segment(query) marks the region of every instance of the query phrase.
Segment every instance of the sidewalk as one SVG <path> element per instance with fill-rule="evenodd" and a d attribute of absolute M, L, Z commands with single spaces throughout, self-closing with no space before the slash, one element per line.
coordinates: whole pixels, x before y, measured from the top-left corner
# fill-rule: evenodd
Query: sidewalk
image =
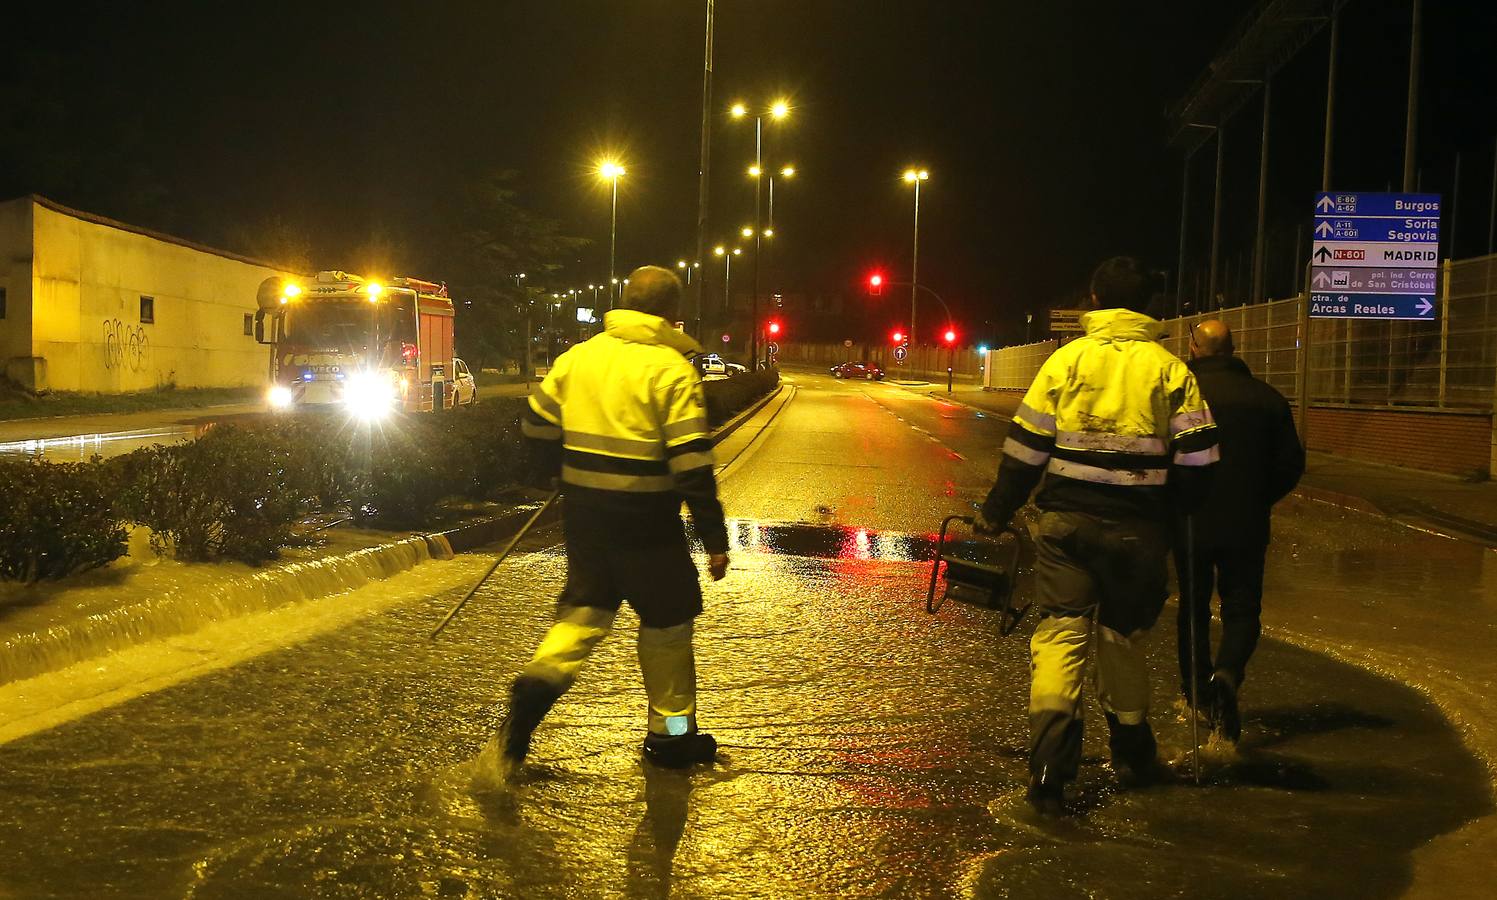
<path fill-rule="evenodd" d="M 1497 482 L 1472 483 L 1441 474 L 1361 462 L 1319 452 L 1308 453 L 1307 470 L 1295 493 L 1301 497 L 1386 517 L 1411 526 L 1497 548 Z M 939 402 L 953 402 L 1005 417 L 1011 417 L 1022 397 L 1017 391 L 986 391 L 975 385 L 958 383 L 948 396 L 944 385 L 897 385 L 902 389 L 927 395 Z"/>

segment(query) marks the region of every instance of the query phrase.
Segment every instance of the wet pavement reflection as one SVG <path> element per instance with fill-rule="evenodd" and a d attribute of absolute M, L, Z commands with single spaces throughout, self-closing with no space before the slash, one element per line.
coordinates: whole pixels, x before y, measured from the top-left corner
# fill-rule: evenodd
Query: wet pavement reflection
<path fill-rule="evenodd" d="M 723 746 L 717 765 L 681 774 L 652 769 L 639 756 L 645 713 L 629 612 L 537 734 L 532 760 L 508 793 L 470 795 L 466 767 L 502 717 L 504 689 L 545 629 L 565 572 L 554 529 L 535 536 L 486 585 L 439 643 L 424 638 L 458 594 L 420 595 L 337 631 L 0 747 L 0 898 L 504 897 L 1395 897 L 1411 883 L 1413 852 L 1493 808 L 1487 771 L 1436 707 L 1417 690 L 1318 654 L 1266 639 L 1251 669 L 1240 749 L 1207 748 L 1204 782 L 1120 793 L 1106 764 L 1105 728 L 1090 703 L 1082 775 L 1073 792 L 1076 816 L 1048 825 L 1031 819 L 1024 801 L 1029 622 L 1002 638 L 996 612 L 952 602 L 933 617 L 923 610 L 933 529 L 991 479 L 991 459 L 964 461 L 852 390 L 793 403 L 818 420 L 774 433 L 726 487 L 734 546 L 731 577 L 706 589 L 706 611 L 697 623 L 701 723 Z M 1271 571 L 1272 616 L 1354 629 L 1357 604 L 1393 602 L 1397 590 L 1427 597 L 1430 620 L 1479 606 L 1494 574 L 1482 557 L 1337 520 L 1309 506 L 1291 511 L 1280 533 L 1283 560 Z M 1159 741 L 1183 774 L 1190 730 L 1172 705 L 1174 621 L 1168 610 L 1150 641 Z M 858 446 L 857 454 L 828 446 L 828 434 Z M 1450 592 L 1438 591 L 1440 570 L 1453 571 Z M 905 471 L 907 483 L 884 489 L 893 471 Z M 481 574 L 488 558 L 455 562 Z"/>
<path fill-rule="evenodd" d="M 993 613 L 953 603 L 933 618 L 920 607 L 926 564 L 857 554 L 857 530 L 738 522 L 737 533 L 762 535 L 738 553 L 733 577 L 711 592 L 698 630 L 702 720 L 725 747 L 718 766 L 683 775 L 645 767 L 636 751 L 645 712 L 628 625 L 609 640 L 538 735 L 532 763 L 510 794 L 474 798 L 466 792 L 465 763 L 497 721 L 496 699 L 544 627 L 564 563 L 552 548 L 488 583 L 449 640 L 429 645 L 422 635 L 450 596 L 396 609 L 357 626 L 0 748 L 0 896 L 133 897 L 406 896 L 879 896 L 1154 897 L 1172 894 L 1223 896 L 1395 896 L 1407 882 L 1410 850 L 1488 808 L 1485 772 L 1429 703 L 1413 691 L 1310 653 L 1269 642 L 1260 654 L 1241 754 L 1209 753 L 1206 784 L 1121 793 L 1113 787 L 1094 715 L 1076 804 L 1084 815 L 1051 827 L 1030 821 L 1022 801 L 1027 629 L 1000 639 Z M 1181 755 L 1186 727 L 1165 709 L 1156 716 L 1166 752 Z M 870 533 L 868 547 L 920 545 L 923 540 Z M 1168 698 L 1168 666 L 1159 667 L 1155 697 Z M 793 553 L 789 549 L 849 547 L 855 552 Z"/>

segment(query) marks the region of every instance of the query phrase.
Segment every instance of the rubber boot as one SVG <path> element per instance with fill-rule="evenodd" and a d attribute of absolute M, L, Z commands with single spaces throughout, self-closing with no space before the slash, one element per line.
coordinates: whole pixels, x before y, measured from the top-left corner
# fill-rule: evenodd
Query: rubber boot
<path fill-rule="evenodd" d="M 663 735 L 649 732 L 643 742 L 643 754 L 648 761 L 663 768 L 680 769 L 699 763 L 709 763 L 715 759 L 718 744 L 710 734 L 695 732 L 679 735 Z"/>
<path fill-rule="evenodd" d="M 1212 730 L 1223 739 L 1233 743 L 1237 742 L 1241 736 L 1241 725 L 1236 686 L 1228 672 L 1218 671 L 1211 676 L 1209 692 Z"/>
<path fill-rule="evenodd" d="M 1131 725 L 1123 724 L 1114 714 L 1103 712 L 1109 728 L 1109 745 L 1111 752 L 1111 764 L 1120 786 L 1126 789 L 1136 789 L 1169 781 L 1171 777 L 1169 770 L 1159 761 L 1156 742 L 1148 722 Z"/>
<path fill-rule="evenodd" d="M 516 678 L 511 688 L 511 699 L 509 713 L 499 730 L 499 741 L 502 755 L 510 764 L 517 766 L 524 761 L 529 751 L 533 733 L 550 709 L 563 693 L 562 689 L 542 679 L 531 676 L 522 675 Z"/>

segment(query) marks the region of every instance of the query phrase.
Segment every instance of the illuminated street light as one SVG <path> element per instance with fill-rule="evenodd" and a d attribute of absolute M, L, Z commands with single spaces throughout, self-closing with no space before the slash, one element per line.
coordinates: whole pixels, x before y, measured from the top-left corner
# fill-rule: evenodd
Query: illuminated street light
<path fill-rule="evenodd" d="M 763 120 L 766 115 L 776 122 L 789 117 L 791 109 L 788 99 L 775 99 L 763 112 L 754 114 L 755 155 L 750 175 L 755 178 L 755 211 L 753 229 L 744 229 L 743 237 L 755 237 L 754 282 L 750 312 L 753 321 L 758 321 L 758 307 L 761 290 L 761 269 L 763 228 L 762 217 L 762 185 L 765 180 L 760 177 L 764 171 L 763 160 Z M 755 329 L 750 329 L 750 354 L 755 371 L 759 365 L 759 332 Z M 736 102 L 729 111 L 734 119 L 743 119 L 749 115 L 749 108 L 744 102 Z M 769 180 L 772 185 L 772 176 Z"/>
<path fill-rule="evenodd" d="M 611 278 L 616 272 L 617 207 L 619 179 L 626 173 L 622 165 L 611 159 L 605 159 L 599 163 L 597 171 L 600 177 L 610 182 L 612 198 L 611 209 L 610 244 L 609 274 Z M 614 300 L 611 292 L 610 297 L 610 309 L 614 304 Z"/>
<path fill-rule="evenodd" d="M 796 173 L 796 169 L 792 166 L 789 165 L 782 167 L 779 174 L 785 178 L 792 178 Z"/>
<path fill-rule="evenodd" d="M 719 256 L 719 257 L 724 256 L 726 252 L 726 248 L 721 245 L 717 245 L 713 251 L 714 255 Z"/>
<path fill-rule="evenodd" d="M 748 238 L 754 237 L 755 233 L 755 229 L 751 227 L 745 227 L 741 229 L 741 237 Z"/>
<path fill-rule="evenodd" d="M 918 289 L 918 249 L 920 190 L 921 183 L 929 179 L 928 169 L 911 167 L 903 173 L 903 181 L 914 186 L 914 213 L 913 224 L 910 331 L 912 335 L 916 335 L 916 300 Z"/>
<path fill-rule="evenodd" d="M 772 238 L 774 235 L 774 230 L 771 228 L 765 228 L 763 232 L 763 236 L 767 238 Z"/>

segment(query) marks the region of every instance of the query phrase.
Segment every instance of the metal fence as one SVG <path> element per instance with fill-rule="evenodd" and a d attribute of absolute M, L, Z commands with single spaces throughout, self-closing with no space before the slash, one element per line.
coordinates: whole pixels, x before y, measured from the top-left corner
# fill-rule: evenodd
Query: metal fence
<path fill-rule="evenodd" d="M 1026 390 L 1044 362 L 1058 346 L 1058 340 L 1049 340 L 1040 342 L 1004 348 L 990 352 L 984 383 L 985 387 L 1000 390 Z"/>
<path fill-rule="evenodd" d="M 1315 405 L 1392 409 L 1440 409 L 1491 412 L 1497 399 L 1497 254 L 1447 263 L 1441 273 L 1438 321 L 1421 322 L 1309 319 L 1310 354 L 1308 365 L 1310 399 Z M 1232 329 L 1238 355 L 1258 375 L 1293 400 L 1299 396 L 1300 333 L 1303 297 L 1167 320 L 1163 345 L 1184 359 L 1192 326 L 1207 318 L 1221 319 Z M 992 388 L 1024 389 L 1050 351 L 1036 359 L 1038 343 L 1004 348 L 991 353 Z M 1001 384 L 997 372 L 1005 372 Z"/>

